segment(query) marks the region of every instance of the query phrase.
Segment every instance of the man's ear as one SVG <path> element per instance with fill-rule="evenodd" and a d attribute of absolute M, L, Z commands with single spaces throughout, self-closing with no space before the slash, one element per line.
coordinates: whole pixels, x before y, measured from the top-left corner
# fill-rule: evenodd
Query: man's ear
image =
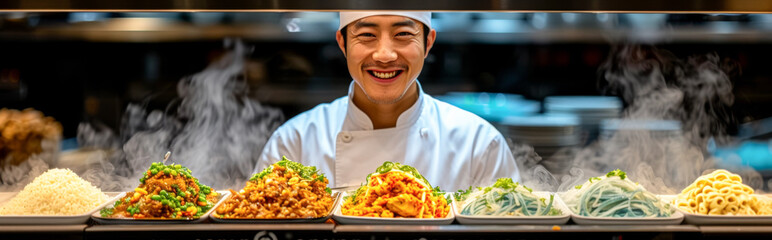
<path fill-rule="evenodd" d="M 426 45 L 426 49 L 424 58 L 426 58 L 428 55 L 429 51 L 433 46 L 434 42 L 435 44 L 436 36 L 436 31 L 433 29 L 431 29 L 428 34 L 426 40 L 427 41 Z"/>
<path fill-rule="evenodd" d="M 344 36 L 342 35 L 340 31 L 336 31 L 336 40 L 340 49 L 343 53 L 345 58 L 346 55 L 346 49 Z"/>

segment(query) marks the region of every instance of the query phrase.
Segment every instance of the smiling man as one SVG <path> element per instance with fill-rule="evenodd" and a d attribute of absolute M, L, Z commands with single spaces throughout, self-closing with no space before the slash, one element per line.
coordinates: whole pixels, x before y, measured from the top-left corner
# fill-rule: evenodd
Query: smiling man
<path fill-rule="evenodd" d="M 360 186 L 367 176 L 385 161 L 398 162 L 413 166 L 433 185 L 449 191 L 490 184 L 500 177 L 509 177 L 519 181 L 518 169 L 506 142 L 499 132 L 487 122 L 475 115 L 435 99 L 423 92 L 417 78 L 422 69 L 424 61 L 435 41 L 436 33 L 431 27 L 431 14 L 427 12 L 341 12 L 340 25 L 336 40 L 347 61 L 347 66 L 353 80 L 349 88 L 349 94 L 330 103 L 320 105 L 291 119 L 276 131 L 266 145 L 254 171 L 258 172 L 283 156 L 306 165 L 316 166 L 329 177 L 331 187 L 340 188 Z"/>

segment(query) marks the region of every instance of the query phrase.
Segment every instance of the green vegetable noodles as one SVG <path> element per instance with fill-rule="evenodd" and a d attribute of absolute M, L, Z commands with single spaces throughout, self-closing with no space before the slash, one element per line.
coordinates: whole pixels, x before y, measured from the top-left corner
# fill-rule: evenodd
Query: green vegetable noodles
<path fill-rule="evenodd" d="M 592 178 L 583 184 L 572 189 L 561 195 L 561 197 L 572 211 L 577 214 L 582 216 L 599 217 L 669 217 L 674 212 L 669 203 L 660 200 L 657 196 L 647 191 L 641 186 L 628 179 L 625 172 L 619 170 L 615 170 L 601 177 Z"/>
<path fill-rule="evenodd" d="M 461 214 L 468 215 L 501 216 L 553 216 L 563 214 L 560 210 L 554 207 L 554 195 L 550 195 L 548 203 L 545 199 L 533 194 L 531 189 L 514 182 L 509 178 L 499 178 L 496 183 L 489 187 L 480 187 L 463 191 L 456 195 L 461 205 Z"/>

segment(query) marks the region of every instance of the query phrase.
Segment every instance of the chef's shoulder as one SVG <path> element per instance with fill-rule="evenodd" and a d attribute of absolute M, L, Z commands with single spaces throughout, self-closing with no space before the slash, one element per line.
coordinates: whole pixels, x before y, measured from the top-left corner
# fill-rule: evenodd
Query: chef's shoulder
<path fill-rule="evenodd" d="M 507 141 L 497 129 L 487 121 L 476 115 L 447 103 L 435 99 L 437 123 L 442 129 L 443 138 L 449 140 L 449 144 L 456 144 L 460 143 L 458 149 L 471 148 L 472 160 L 470 164 L 469 172 L 472 176 L 472 186 L 480 186 L 489 185 L 495 182 L 497 178 L 505 177 L 509 177 L 516 181 L 520 181 L 519 171 L 511 151 L 510 151 Z"/>
<path fill-rule="evenodd" d="M 501 135 L 496 128 L 487 121 L 477 115 L 442 101 L 432 98 L 429 99 L 435 107 L 437 122 L 447 131 L 452 131 L 461 133 L 467 137 L 472 136 L 479 138 L 489 139 L 500 138 Z"/>
<path fill-rule="evenodd" d="M 348 97 L 342 97 L 333 101 L 333 102 L 320 104 L 309 110 L 295 116 L 290 119 L 277 129 L 275 134 L 303 136 L 312 137 L 307 135 L 316 135 L 322 132 L 331 131 L 337 132 L 340 127 L 341 123 L 345 117 L 345 112 L 347 108 L 348 101 Z"/>
<path fill-rule="evenodd" d="M 348 101 L 347 97 L 343 97 L 332 102 L 321 104 L 288 120 L 275 131 L 269 139 L 264 147 L 256 170 L 261 169 L 269 164 L 280 160 L 281 156 L 285 156 L 294 161 L 309 164 L 306 160 L 311 155 L 317 156 L 326 152 L 331 144 L 326 143 L 334 140 L 334 134 L 339 130 L 340 126 L 339 122 L 345 117 L 345 111 Z"/>

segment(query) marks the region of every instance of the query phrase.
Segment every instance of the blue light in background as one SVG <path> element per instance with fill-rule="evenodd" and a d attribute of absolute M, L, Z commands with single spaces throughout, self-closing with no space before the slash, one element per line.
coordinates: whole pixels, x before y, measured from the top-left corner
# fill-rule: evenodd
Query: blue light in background
<path fill-rule="evenodd" d="M 746 166 L 751 167 L 757 170 L 772 170 L 772 145 L 771 147 L 772 142 L 750 141 L 745 141 L 738 146 L 726 147 L 717 147 L 713 153 L 713 156 L 720 159 L 719 164 L 727 166 Z"/>

